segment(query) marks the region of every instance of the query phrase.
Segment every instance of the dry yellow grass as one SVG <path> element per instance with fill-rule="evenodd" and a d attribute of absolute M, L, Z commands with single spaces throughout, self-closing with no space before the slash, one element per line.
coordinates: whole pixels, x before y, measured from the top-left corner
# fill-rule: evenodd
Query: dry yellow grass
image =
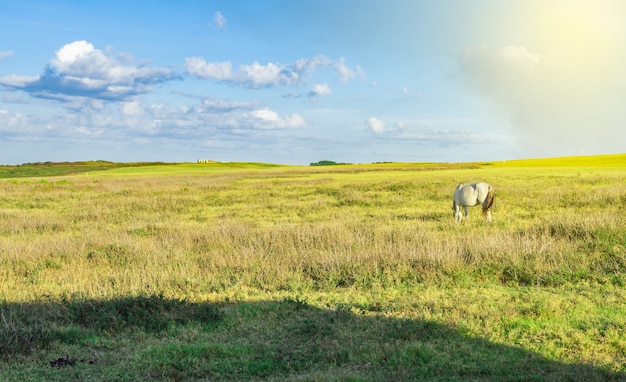
<path fill-rule="evenodd" d="M 621 208 L 626 198 L 623 172 L 575 168 L 565 171 L 487 168 L 480 170 L 419 171 L 395 170 L 375 171 L 354 166 L 350 172 L 324 172 L 317 168 L 280 169 L 199 175 L 139 176 L 74 176 L 44 180 L 0 181 L 0 263 L 0 292 L 5 300 L 24 301 L 46 296 L 59 297 L 78 293 L 97 298 L 153 291 L 179 297 L 217 293 L 236 286 L 276 289 L 309 289 L 354 286 L 367 287 L 377 283 L 390 285 L 439 279 L 448 274 L 486 272 L 486 277 L 518 277 L 510 270 L 522 271 L 536 282 L 568 269 L 574 272 L 585 267 L 597 267 L 599 259 L 581 252 L 585 244 L 600 232 L 617 232 L 625 225 Z M 488 180 L 498 188 L 493 225 L 484 225 L 478 211 L 472 211 L 469 224 L 454 224 L 450 210 L 451 191 L 456 182 L 479 178 Z M 623 256 L 623 247 L 616 245 L 615 251 Z"/>

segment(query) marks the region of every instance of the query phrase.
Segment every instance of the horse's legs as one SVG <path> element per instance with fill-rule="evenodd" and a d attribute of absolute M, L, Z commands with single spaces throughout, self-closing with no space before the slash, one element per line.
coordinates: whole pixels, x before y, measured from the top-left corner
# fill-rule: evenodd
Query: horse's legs
<path fill-rule="evenodd" d="M 464 212 L 464 213 L 466 220 L 469 220 L 469 215 L 468 206 L 463 206 Z"/>
<path fill-rule="evenodd" d="M 490 210 L 486 212 L 486 220 L 487 222 L 491 222 L 491 212 Z"/>
<path fill-rule="evenodd" d="M 457 223 L 461 221 L 462 219 L 461 210 L 460 206 L 455 203 L 454 206 L 454 216 Z"/>

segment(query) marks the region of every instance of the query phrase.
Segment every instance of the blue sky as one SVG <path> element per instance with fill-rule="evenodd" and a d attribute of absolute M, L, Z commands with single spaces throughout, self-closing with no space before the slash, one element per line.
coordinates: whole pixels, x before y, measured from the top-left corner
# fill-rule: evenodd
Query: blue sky
<path fill-rule="evenodd" d="M 416 1 L 329 0 L 199 1 L 22 1 L 3 4 L 0 14 L 0 164 L 46 161 L 74 161 L 85 160 L 186 162 L 201 158 L 222 161 L 249 161 L 306 165 L 321 160 L 356 163 L 387 162 L 453 162 L 626 152 L 626 5 L 623 1 L 535 0 Z"/>

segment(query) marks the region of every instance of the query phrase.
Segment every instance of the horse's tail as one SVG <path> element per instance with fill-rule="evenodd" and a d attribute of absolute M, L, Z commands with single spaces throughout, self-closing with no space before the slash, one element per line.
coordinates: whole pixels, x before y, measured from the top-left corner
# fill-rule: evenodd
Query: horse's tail
<path fill-rule="evenodd" d="M 486 215 L 494 204 L 495 196 L 495 191 L 493 187 L 489 186 L 487 196 L 482 205 L 483 209 L 482 211 L 483 215 Z"/>

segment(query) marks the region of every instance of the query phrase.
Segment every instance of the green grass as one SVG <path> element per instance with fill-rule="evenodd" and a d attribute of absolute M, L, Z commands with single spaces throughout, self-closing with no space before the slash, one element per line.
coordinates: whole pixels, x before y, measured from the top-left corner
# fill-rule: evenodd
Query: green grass
<path fill-rule="evenodd" d="M 100 161 L 66 162 L 47 162 L 27 163 L 19 165 L 0 165 L 0 178 L 19 178 L 59 176 L 86 173 L 97 171 L 108 171 L 112 174 L 119 175 L 163 175 L 177 173 L 195 173 L 248 170 L 254 170 L 291 167 L 283 165 L 248 162 L 173 163 L 151 162 L 123 163 Z M 474 169 L 490 166 L 505 167 L 626 167 L 626 155 L 622 154 L 605 155 L 515 160 L 478 163 L 400 163 L 388 162 L 371 164 L 355 165 L 337 164 L 331 169 L 325 168 L 321 171 L 364 171 L 398 169 L 413 170 Z"/>
<path fill-rule="evenodd" d="M 86 161 L 84 162 L 51 162 L 27 163 L 19 165 L 0 165 L 0 178 L 17 178 L 50 177 L 69 175 L 83 174 L 88 176 L 90 172 L 106 172 L 113 175 L 163 175 L 228 171 L 255 170 L 282 167 L 281 165 L 244 162 L 232 162 L 188 163 L 139 162 L 133 163 L 98 161 Z"/>
<path fill-rule="evenodd" d="M 86 380 L 150 381 L 219 380 L 408 380 L 576 381 L 581 379 L 591 381 L 623 380 L 623 374 L 580 362 L 563 361 L 573 354 L 592 351 L 596 341 L 603 337 L 624 345 L 620 327 L 606 328 L 606 324 L 567 319 L 593 307 L 585 305 L 590 299 L 566 292 L 482 287 L 470 290 L 468 296 L 456 291 L 421 288 L 399 292 L 353 293 L 351 298 L 361 302 L 318 304 L 322 301 L 334 301 L 340 293 L 315 295 L 312 302 L 296 298 L 257 300 L 248 295 L 249 301 L 193 304 L 152 297 L 127 298 L 110 302 L 82 300 L 77 302 L 22 304 L 2 308 L 27 314 L 25 326 L 16 334 L 30 346 L 37 346 L 33 353 L 23 354 L 26 346 L 15 350 L 3 349 L 4 366 L 0 374 L 6 380 L 43 380 L 47 381 Z M 52 368 L 49 362 L 66 355 L 76 360 L 76 367 Z M 494 297 L 509 298 L 510 305 L 495 318 Z M 557 322 L 548 319 L 550 314 L 563 313 L 562 303 L 571 306 L 573 302 L 580 304 Z M 481 327 L 465 327 L 459 324 L 468 320 L 469 313 Z M 609 314 L 623 325 L 622 311 Z M 461 320 L 457 325 L 449 323 L 452 318 Z M 548 351 L 544 356 L 537 350 Z"/>
<path fill-rule="evenodd" d="M 118 163 L 103 161 L 88 161 L 84 162 L 49 162 L 27 163 L 19 165 L 0 165 L 0 178 L 17 178 L 46 177 L 59 176 L 110 170 L 113 169 L 130 167 L 135 168 L 149 166 L 158 166 L 162 169 L 171 164 L 161 163 Z"/>
<path fill-rule="evenodd" d="M 300 167 L 243 163 L 177 164 L 126 167 L 73 175 L 0 180 L 0 380 L 67 381 L 337 380 L 342 381 L 428 380 L 433 381 L 531 381 L 626 380 L 626 219 L 622 211 L 626 198 L 626 166 L 620 165 L 626 156 L 571 158 L 571 167 L 559 159 L 512 164 L 389 164 Z M 470 211 L 471 221 L 455 225 L 450 206 L 455 183 L 486 179 L 497 191 L 492 224 L 485 224 L 477 208 Z M 51 367 L 50 362 L 66 356 L 75 361 L 75 366 Z"/>

